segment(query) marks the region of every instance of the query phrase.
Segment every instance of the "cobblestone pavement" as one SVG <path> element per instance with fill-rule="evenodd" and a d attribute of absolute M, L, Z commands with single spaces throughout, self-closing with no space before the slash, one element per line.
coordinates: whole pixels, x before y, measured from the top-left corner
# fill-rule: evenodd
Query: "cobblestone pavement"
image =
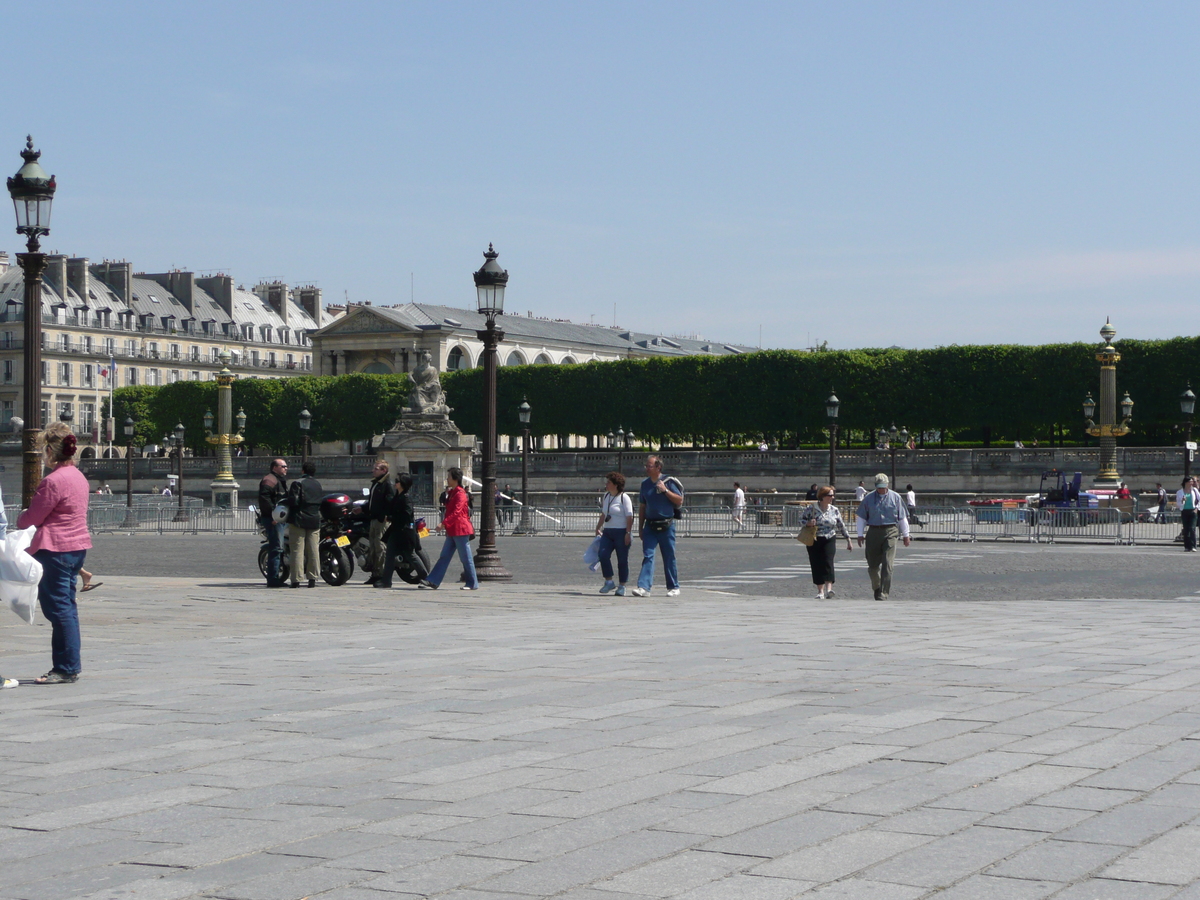
<path fill-rule="evenodd" d="M 253 580 L 104 575 L 105 587 L 82 599 L 85 673 L 79 684 L 0 692 L 0 900 L 169 900 L 198 897 L 246 900 L 559 897 L 580 900 L 787 898 L 1137 900 L 1200 897 L 1200 629 L 1192 601 L 1152 600 L 828 601 L 687 590 L 679 598 L 613 599 L 557 585 L 489 585 L 477 592 L 328 588 L 268 591 Z M 7 617 L 0 624 L 0 672 L 27 680 L 48 668 L 49 629 Z"/>

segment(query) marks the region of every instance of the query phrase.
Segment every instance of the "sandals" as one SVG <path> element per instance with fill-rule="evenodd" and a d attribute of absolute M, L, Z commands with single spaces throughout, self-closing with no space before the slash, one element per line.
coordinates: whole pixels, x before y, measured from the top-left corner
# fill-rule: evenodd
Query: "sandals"
<path fill-rule="evenodd" d="M 89 582 L 81 587 L 80 592 L 87 592 L 99 587 L 102 586 L 103 582 Z"/>
<path fill-rule="evenodd" d="M 40 685 L 67 684 L 77 682 L 79 677 L 78 673 L 74 674 L 65 673 L 52 669 L 51 671 L 36 679 L 34 683 Z"/>

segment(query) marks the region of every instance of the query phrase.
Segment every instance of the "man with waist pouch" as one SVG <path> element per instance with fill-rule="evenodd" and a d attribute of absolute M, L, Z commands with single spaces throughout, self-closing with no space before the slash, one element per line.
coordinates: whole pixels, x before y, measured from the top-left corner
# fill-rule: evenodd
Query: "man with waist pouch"
<path fill-rule="evenodd" d="M 652 455 L 647 458 L 645 466 L 647 477 L 642 483 L 640 491 L 638 520 L 644 555 L 637 586 L 632 592 L 637 597 L 649 596 L 652 585 L 656 552 L 661 551 L 663 558 L 668 597 L 676 596 L 680 593 L 675 552 L 675 513 L 684 503 L 684 489 L 677 479 L 663 476 L 660 456 Z"/>
<path fill-rule="evenodd" d="M 886 474 L 880 473 L 875 476 L 875 491 L 866 495 L 856 511 L 856 519 L 858 543 L 861 548 L 864 543 L 864 529 L 866 529 L 866 558 L 875 601 L 887 601 L 890 592 L 897 540 L 898 537 L 906 548 L 910 543 L 909 525 L 906 505 L 896 492 L 889 490 L 889 480 Z"/>

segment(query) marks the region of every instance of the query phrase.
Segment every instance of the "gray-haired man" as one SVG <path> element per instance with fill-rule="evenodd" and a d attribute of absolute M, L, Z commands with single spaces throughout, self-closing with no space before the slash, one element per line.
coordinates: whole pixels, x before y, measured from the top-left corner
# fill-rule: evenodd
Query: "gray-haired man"
<path fill-rule="evenodd" d="M 864 497 L 856 512 L 856 524 L 859 547 L 864 545 L 864 529 L 866 529 L 866 556 L 874 597 L 878 601 L 887 600 L 890 592 L 897 537 L 901 538 L 906 548 L 910 543 L 909 528 L 906 505 L 899 494 L 889 490 L 889 480 L 886 474 L 880 473 L 875 476 L 875 491 Z"/>

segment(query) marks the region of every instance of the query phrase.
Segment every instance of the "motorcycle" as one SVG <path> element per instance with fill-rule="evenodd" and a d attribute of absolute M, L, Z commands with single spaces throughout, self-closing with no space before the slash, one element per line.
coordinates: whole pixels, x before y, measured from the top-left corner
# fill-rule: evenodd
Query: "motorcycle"
<path fill-rule="evenodd" d="M 350 541 L 350 549 L 359 566 L 364 572 L 373 573 L 370 555 L 370 523 L 366 516 L 365 509 L 366 500 L 356 500 L 347 507 L 342 521 L 344 532 Z M 418 584 L 422 577 L 416 570 L 397 559 L 394 570 L 395 574 L 404 582 L 410 584 Z M 432 568 L 429 558 L 420 546 L 418 537 L 417 554 L 424 566 L 427 574 Z"/>
<path fill-rule="evenodd" d="M 350 552 L 351 539 L 347 536 L 342 527 L 344 507 L 350 505 L 347 495 L 334 493 L 323 498 L 320 505 L 321 519 L 318 546 L 318 554 L 322 579 L 331 586 L 340 586 L 350 579 L 354 570 L 354 554 Z M 285 530 L 280 565 L 280 580 L 289 580 L 291 558 L 289 541 Z M 258 559 L 260 571 L 266 578 L 269 552 L 265 529 Z"/>

